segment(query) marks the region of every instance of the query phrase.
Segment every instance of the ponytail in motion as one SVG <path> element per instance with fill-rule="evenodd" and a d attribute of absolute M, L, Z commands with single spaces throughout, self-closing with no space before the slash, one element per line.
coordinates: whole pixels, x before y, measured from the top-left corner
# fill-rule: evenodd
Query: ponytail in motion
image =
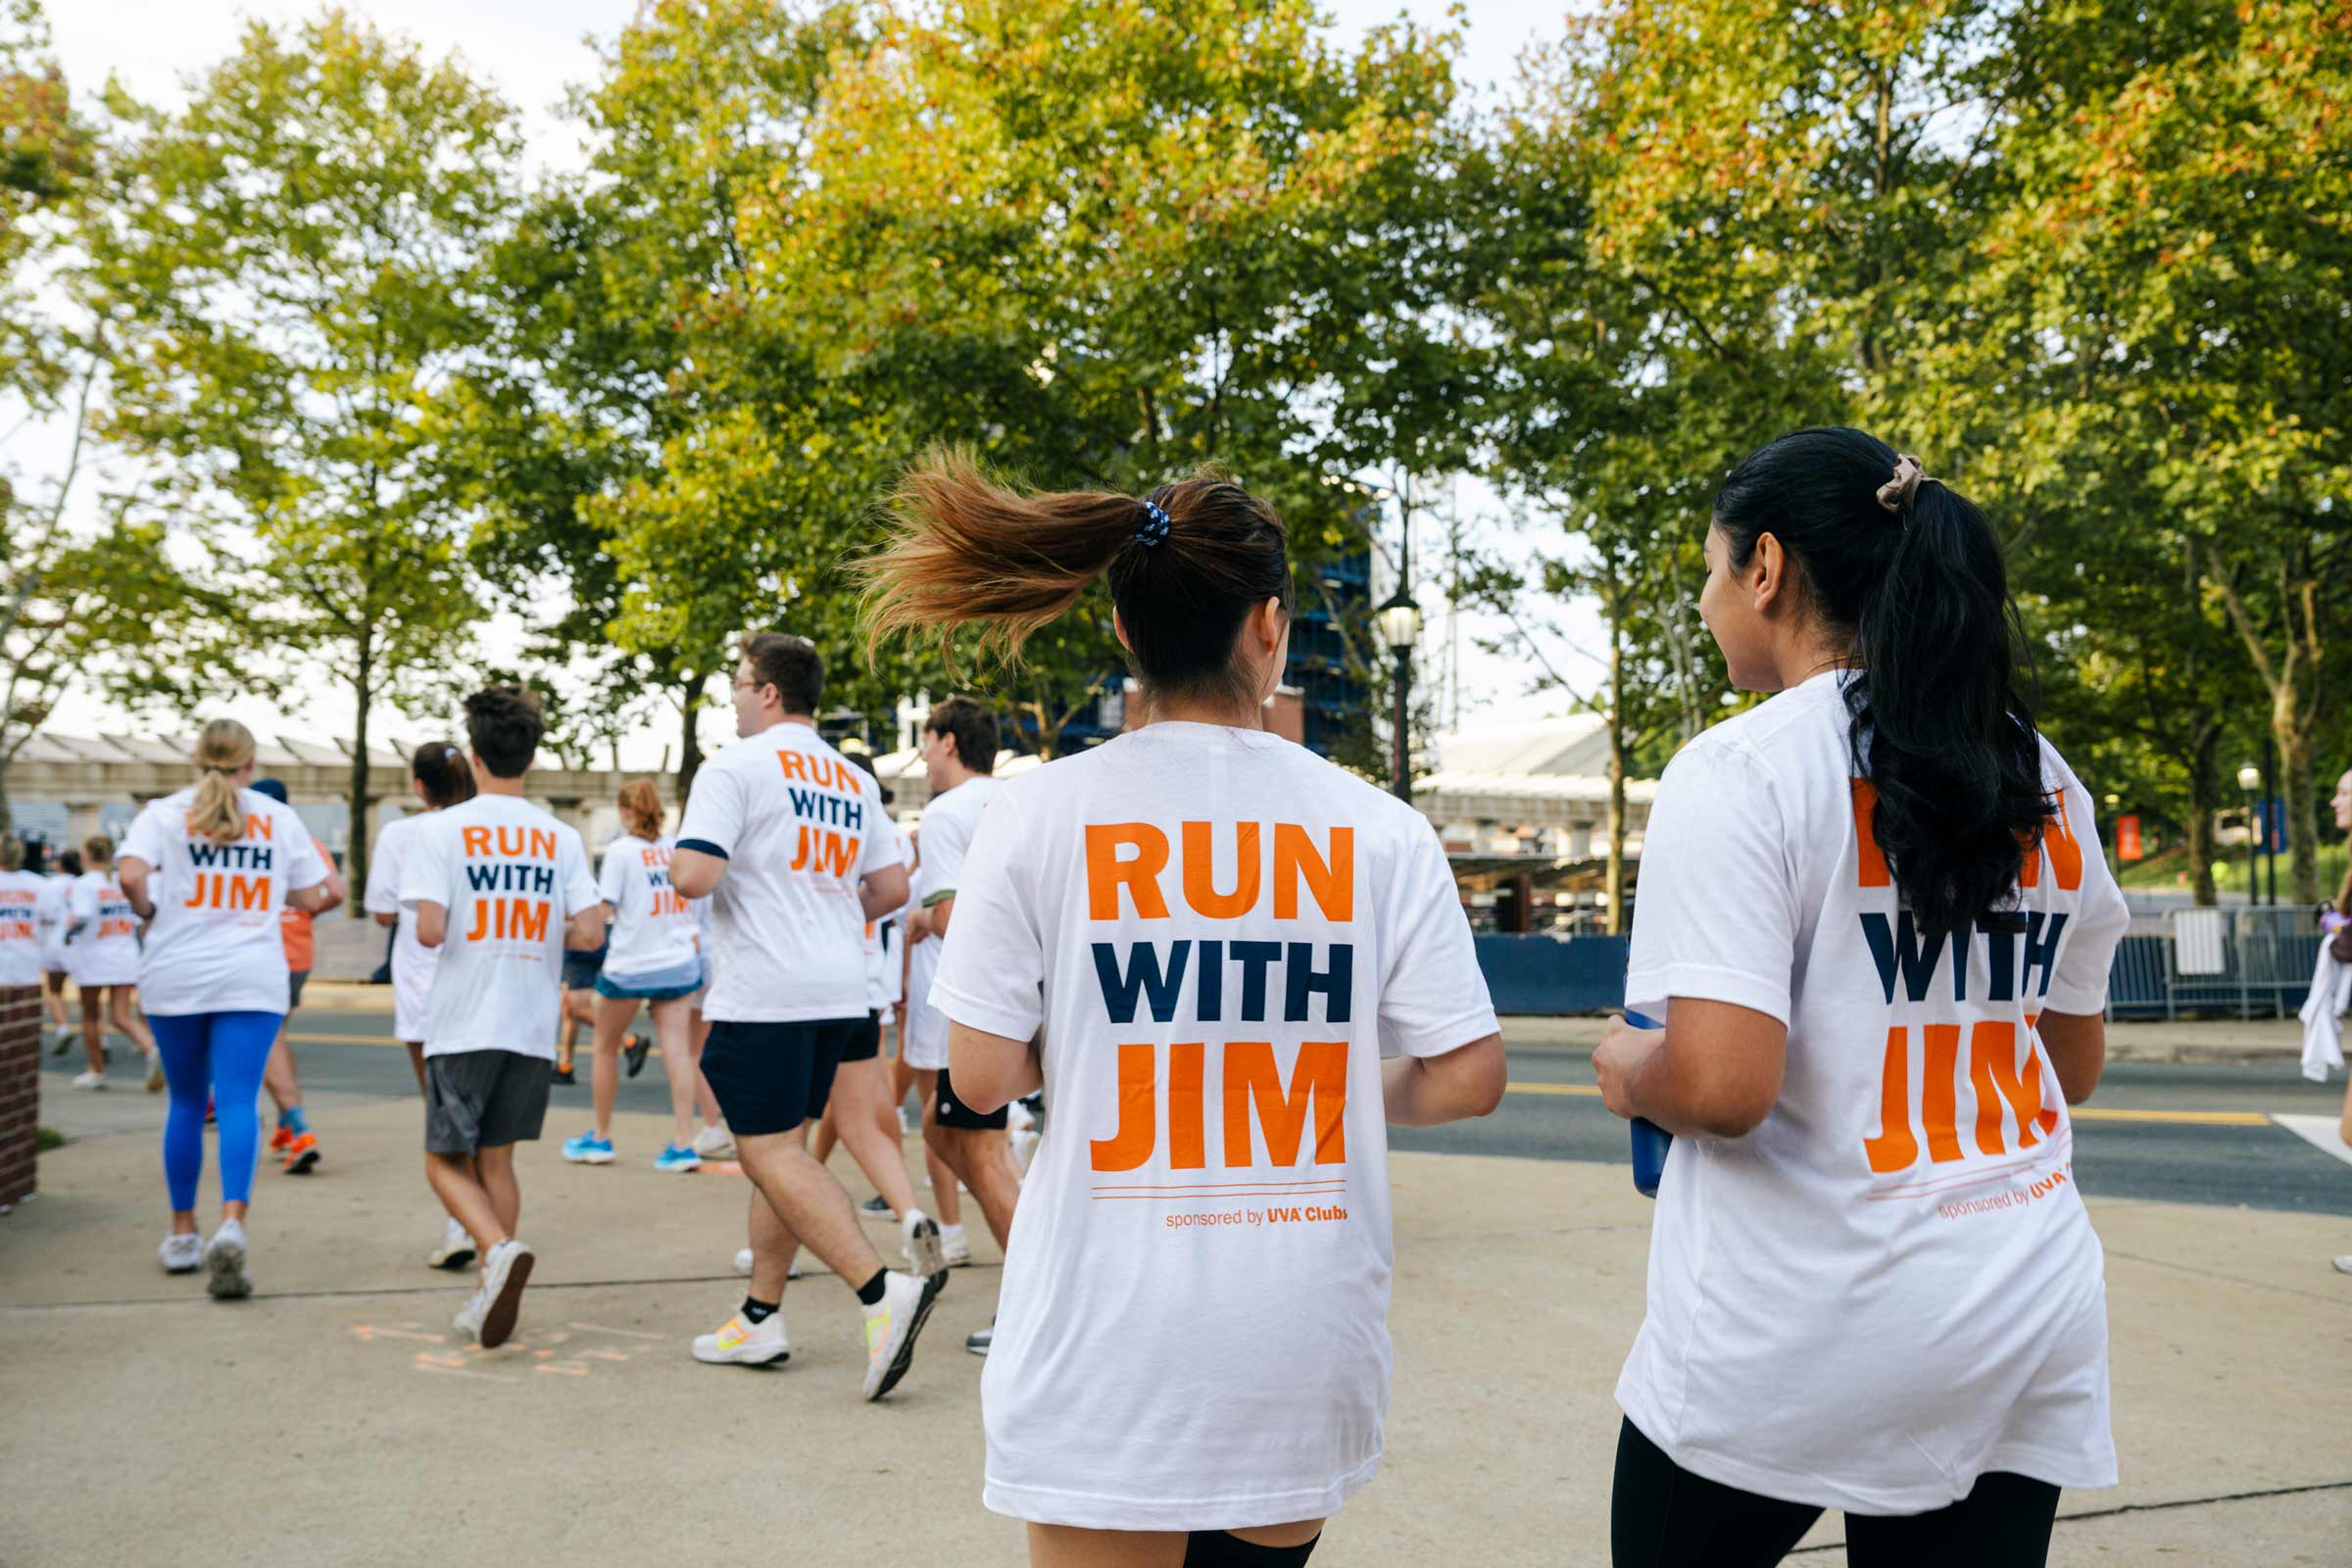
<path fill-rule="evenodd" d="M 473 799 L 477 792 L 470 766 L 460 749 L 450 743 L 436 741 L 418 745 L 413 752 L 410 759 L 413 777 L 422 786 L 429 805 L 436 810 Z"/>
<path fill-rule="evenodd" d="M 657 786 L 651 779 L 637 779 L 624 784 L 618 792 L 616 806 L 625 830 L 635 836 L 650 842 L 660 838 L 665 815 L 665 810 Z"/>
<path fill-rule="evenodd" d="M 2025 855 L 2056 810 L 2043 775 L 2032 701 L 2019 679 L 2024 644 L 1997 538 L 1978 508 L 1880 440 L 1852 428 L 1820 427 L 1783 435 L 1741 462 L 1716 499 L 1713 523 L 1725 533 L 1734 565 L 1745 565 L 1762 534 L 1772 533 L 1797 562 L 1803 596 L 1825 625 L 1843 635 L 1856 671 L 1843 688 L 1856 768 L 1876 789 L 1875 834 L 1904 902 L 1925 933 L 1937 938 L 1968 925 L 2010 930 L 2020 923 L 2014 897 Z"/>
<path fill-rule="evenodd" d="M 255 739 L 245 725 L 231 718 L 212 720 L 200 734 L 191 760 L 201 772 L 188 821 L 191 830 L 219 844 L 229 844 L 245 836 L 245 817 L 232 776 L 255 759 Z"/>
<path fill-rule="evenodd" d="M 935 449 L 910 470 L 893 499 L 894 518 L 887 547 L 856 564 L 864 582 L 869 650 L 892 633 L 936 631 L 944 643 L 962 624 L 982 625 L 981 645 L 1016 660 L 1026 637 L 1075 605 L 1096 577 L 1104 577 L 1131 649 L 1131 666 L 1148 697 L 1247 701 L 1254 696 L 1234 648 L 1244 618 L 1268 599 L 1292 607 L 1286 526 L 1271 506 L 1221 476 L 1204 473 L 1137 498 L 1106 492 L 1024 493 L 991 479 L 966 451 Z"/>

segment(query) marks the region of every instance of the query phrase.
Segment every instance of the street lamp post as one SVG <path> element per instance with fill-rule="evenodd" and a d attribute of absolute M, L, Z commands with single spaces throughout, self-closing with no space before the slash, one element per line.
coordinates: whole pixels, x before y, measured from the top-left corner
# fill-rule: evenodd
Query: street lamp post
<path fill-rule="evenodd" d="M 1401 582 L 1396 592 L 1374 612 L 1381 636 L 1392 652 L 1395 663 L 1393 793 L 1409 804 L 1412 795 L 1409 750 L 1409 694 L 1411 675 L 1411 658 L 1421 625 L 1421 611 Z"/>
<path fill-rule="evenodd" d="M 2120 845 L 2118 841 L 2116 823 L 2121 798 L 2118 793 L 2110 792 L 2104 796 L 2107 818 L 2108 857 L 2111 864 L 2111 872 L 2120 879 Z"/>
<path fill-rule="evenodd" d="M 2246 797 L 2248 829 L 2247 850 L 2248 875 L 2247 902 L 2250 907 L 2256 903 L 2259 895 L 2258 852 L 2261 829 L 2257 824 L 2257 796 L 2263 782 L 2263 771 L 2256 765 L 2249 761 L 2237 771 L 2237 780 Z"/>

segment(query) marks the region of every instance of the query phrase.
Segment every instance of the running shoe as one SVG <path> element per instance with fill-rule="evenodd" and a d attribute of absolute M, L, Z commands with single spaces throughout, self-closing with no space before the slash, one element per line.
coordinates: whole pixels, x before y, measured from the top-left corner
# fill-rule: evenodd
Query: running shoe
<path fill-rule="evenodd" d="M 968 1352 L 984 1357 L 988 1356 L 993 1337 L 993 1318 L 991 1325 L 975 1331 L 966 1338 L 965 1347 Z"/>
<path fill-rule="evenodd" d="M 903 1140 L 911 1135 L 913 1130 L 909 1122 L 906 1108 L 903 1104 L 896 1109 L 900 1135 Z"/>
<path fill-rule="evenodd" d="M 662 1172 L 690 1172 L 698 1170 L 701 1164 L 701 1156 L 690 1147 L 667 1144 L 657 1157 L 655 1168 Z"/>
<path fill-rule="evenodd" d="M 2334 1268 L 2337 1272 L 2352 1276 L 2352 1253 L 2334 1257 L 2331 1261 Z"/>
<path fill-rule="evenodd" d="M 612 1145 L 609 1139 L 590 1132 L 567 1139 L 562 1147 L 562 1154 L 565 1160 L 578 1163 L 605 1164 L 613 1162 L 616 1157 Z"/>
<path fill-rule="evenodd" d="M 942 1228 L 941 1238 L 943 1260 L 946 1267 L 953 1268 L 969 1266 L 973 1260 L 968 1240 L 962 1226 Z"/>
<path fill-rule="evenodd" d="M 281 1124 L 271 1133 L 267 1146 L 269 1152 L 282 1158 L 286 1151 L 294 1141 L 295 1135 L 289 1127 Z"/>
<path fill-rule="evenodd" d="M 753 1271 L 755 1259 L 753 1250 L 747 1247 L 742 1249 L 735 1254 L 734 1263 L 735 1272 L 740 1276 L 749 1277 Z"/>
<path fill-rule="evenodd" d="M 885 1199 L 877 1195 L 860 1205 L 860 1213 L 864 1218 L 891 1218 L 893 1212 L 891 1206 Z"/>
<path fill-rule="evenodd" d="M 627 1077 L 633 1079 L 641 1074 L 653 1043 L 643 1035 L 631 1035 L 623 1053 Z"/>
<path fill-rule="evenodd" d="M 876 1401 L 895 1388 L 910 1367 L 915 1342 L 947 1279 L 943 1272 L 921 1279 L 895 1270 L 885 1274 L 883 1300 L 863 1309 L 868 1364 L 863 1380 L 863 1398 Z"/>
<path fill-rule="evenodd" d="M 55 1042 L 51 1049 L 51 1055 L 65 1055 L 80 1038 L 77 1029 L 70 1025 L 61 1027 L 57 1030 Z"/>
<path fill-rule="evenodd" d="M 160 1052 L 150 1052 L 147 1055 L 147 1072 L 145 1082 L 146 1091 L 151 1094 L 162 1093 L 169 1083 Z"/>
<path fill-rule="evenodd" d="M 108 1077 L 103 1071 L 91 1069 L 76 1075 L 71 1082 L 71 1087 L 75 1090 L 88 1091 L 105 1091 L 110 1087 Z"/>
<path fill-rule="evenodd" d="M 476 1341 L 485 1348 L 497 1348 L 511 1338 L 518 1312 L 521 1296 L 536 1260 L 528 1246 L 511 1238 L 493 1246 L 487 1257 L 477 1298 L 482 1306 L 475 1324 Z"/>
<path fill-rule="evenodd" d="M 241 1225 L 236 1219 L 225 1219 L 203 1249 L 202 1260 L 208 1271 L 208 1292 L 217 1300 L 240 1299 L 251 1296 L 252 1282 L 247 1266 L 248 1249 Z"/>
<path fill-rule="evenodd" d="M 713 1333 L 698 1336 L 692 1343 L 692 1353 L 698 1361 L 714 1364 L 768 1365 L 788 1361 L 790 1348 L 781 1312 L 777 1310 L 756 1325 L 747 1322 L 739 1312 Z"/>
<path fill-rule="evenodd" d="M 321 1156 L 317 1138 L 313 1133 L 305 1131 L 292 1139 L 285 1152 L 284 1168 L 286 1174 L 293 1175 L 307 1174 L 318 1164 Z"/>
<path fill-rule="evenodd" d="M 173 1274 L 194 1272 L 204 1264 L 204 1240 L 198 1233 L 168 1234 L 159 1249 L 159 1260 L 166 1271 Z"/>
<path fill-rule="evenodd" d="M 1010 1134 L 1008 1141 L 1010 1153 L 1016 1168 L 1025 1180 L 1042 1141 L 1042 1135 L 1034 1131 L 1022 1131 Z"/>
<path fill-rule="evenodd" d="M 477 1254 L 474 1242 L 462 1223 L 453 1217 L 447 1220 L 443 1240 L 427 1256 L 428 1266 L 445 1270 L 457 1270 L 470 1265 Z"/>
<path fill-rule="evenodd" d="M 553 1070 L 551 1077 L 551 1083 L 558 1085 L 572 1085 L 577 1082 L 572 1069 L 567 1066 L 561 1066 Z"/>
<path fill-rule="evenodd" d="M 723 1125 L 703 1127 L 696 1133 L 691 1146 L 696 1153 L 710 1159 L 730 1159 L 736 1156 L 736 1148 L 731 1135 Z"/>
<path fill-rule="evenodd" d="M 479 1342 L 489 1299 L 479 1284 L 453 1319 L 453 1327 Z"/>
<path fill-rule="evenodd" d="M 943 1272 L 947 1266 L 938 1223 L 918 1209 L 910 1209 L 901 1224 L 903 1248 L 910 1272 L 918 1277 L 926 1278 Z"/>

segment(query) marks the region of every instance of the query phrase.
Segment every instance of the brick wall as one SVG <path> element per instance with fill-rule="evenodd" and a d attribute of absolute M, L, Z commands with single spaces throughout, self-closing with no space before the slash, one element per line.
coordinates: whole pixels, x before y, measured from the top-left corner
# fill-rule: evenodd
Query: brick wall
<path fill-rule="evenodd" d="M 32 1195 L 36 1187 L 34 1142 L 38 1107 L 42 1011 L 38 987 L 0 987 L 0 1207 L 11 1205 Z"/>

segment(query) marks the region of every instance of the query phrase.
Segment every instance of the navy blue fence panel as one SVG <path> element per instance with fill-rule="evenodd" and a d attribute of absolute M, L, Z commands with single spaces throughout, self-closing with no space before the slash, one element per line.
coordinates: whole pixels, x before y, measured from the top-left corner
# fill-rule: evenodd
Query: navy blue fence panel
<path fill-rule="evenodd" d="M 2162 935 L 2128 935 L 2120 942 L 2109 979 L 2110 1009 L 2117 1018 L 2152 1019 L 2172 1016 L 2169 978 L 2172 938 Z"/>
<path fill-rule="evenodd" d="M 1560 940 L 1544 936 L 1511 935 L 1475 935 L 1477 956 L 1498 1014 L 1572 1014 L 1612 1010 L 1623 1005 L 1629 940 L 1623 937 L 1588 936 Z"/>

